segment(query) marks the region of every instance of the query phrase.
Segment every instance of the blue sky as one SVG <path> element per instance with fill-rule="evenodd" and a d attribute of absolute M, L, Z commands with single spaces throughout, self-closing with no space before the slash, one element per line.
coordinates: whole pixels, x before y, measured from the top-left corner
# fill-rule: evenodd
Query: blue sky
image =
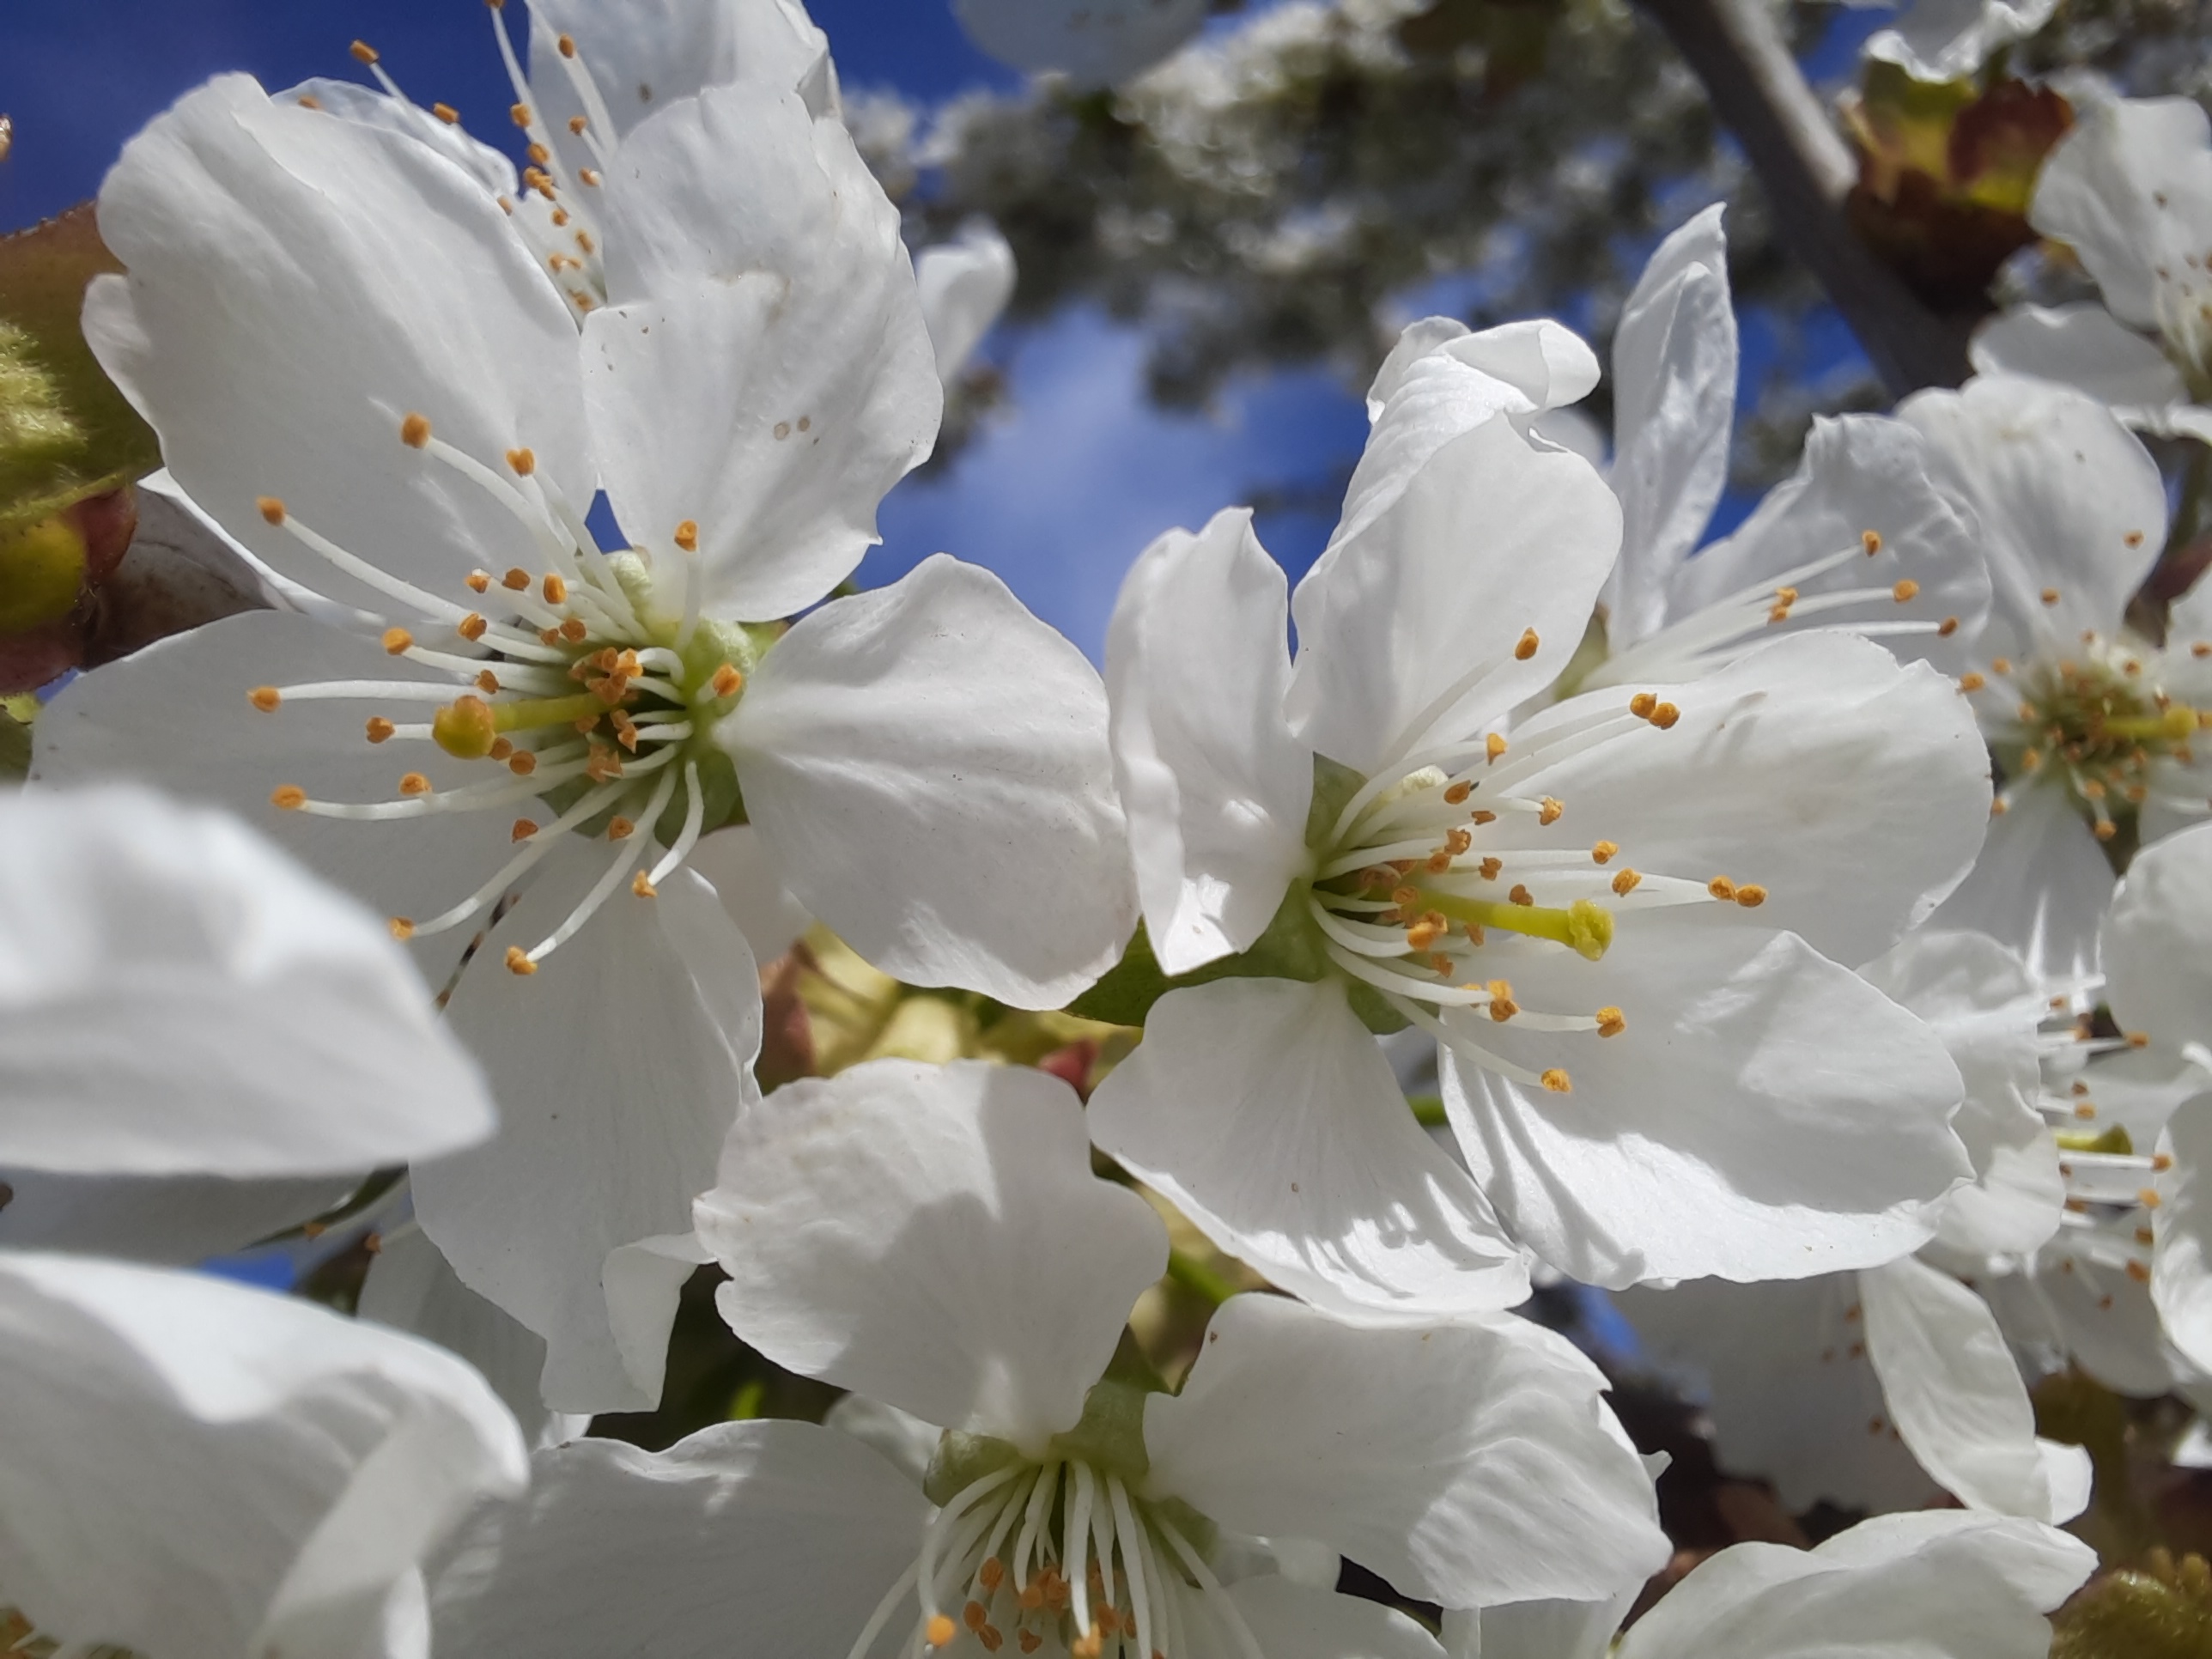
<path fill-rule="evenodd" d="M 1306 369 L 1239 379 L 1205 415 L 1154 410 L 1142 393 L 1143 338 L 1086 309 L 1034 327 L 1000 331 L 985 348 L 1010 379 L 1009 401 L 951 466 L 905 483 L 884 504 L 884 544 L 862 568 L 864 581 L 886 582 L 939 550 L 987 565 L 1096 659 L 1122 571 L 1153 538 L 1269 488 L 1318 483 L 1348 472 L 1366 430 L 1358 398 L 1322 373 Z M 217 70 L 242 68 L 276 88 L 315 75 L 357 75 L 347 47 L 366 37 L 411 96 L 453 104 L 482 136 L 504 137 L 508 97 L 482 0 L 10 0 L 0 12 L 0 108 L 15 120 L 15 153 L 0 169 L 0 228 L 24 226 L 91 195 L 125 137 L 181 93 Z M 978 84 L 1012 88 L 1017 80 L 968 45 L 944 0 L 810 0 L 850 86 L 891 85 L 931 100 Z M 1278 512 L 1260 518 L 1261 537 L 1295 576 L 1319 553 L 1333 515 Z M 1747 387 L 1773 362 L 1747 331 Z M 1851 354 L 1847 336 L 1826 343 L 1830 358 Z M 1723 519 L 1732 521 L 1748 503 L 1729 502 Z"/>

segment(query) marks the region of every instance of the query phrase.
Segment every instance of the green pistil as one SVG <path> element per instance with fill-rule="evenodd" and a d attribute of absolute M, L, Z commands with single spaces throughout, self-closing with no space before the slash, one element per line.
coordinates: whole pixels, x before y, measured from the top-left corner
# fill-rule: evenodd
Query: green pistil
<path fill-rule="evenodd" d="M 1580 898 L 1564 908 L 1474 899 L 1428 889 L 1415 889 L 1418 899 L 1401 910 L 1431 909 L 1452 921 L 1547 939 L 1567 945 L 1589 961 L 1601 960 L 1613 940 L 1615 923 L 1610 911 L 1589 900 Z"/>

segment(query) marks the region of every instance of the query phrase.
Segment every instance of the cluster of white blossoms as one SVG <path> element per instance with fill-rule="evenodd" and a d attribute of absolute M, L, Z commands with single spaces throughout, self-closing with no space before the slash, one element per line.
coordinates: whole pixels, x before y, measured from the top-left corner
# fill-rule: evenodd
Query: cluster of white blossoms
<path fill-rule="evenodd" d="M 2099 111 L 2051 160 L 2037 222 L 2075 242 L 2112 311 L 2002 319 L 1970 385 L 1814 426 L 1797 475 L 1701 551 L 1725 478 L 1738 349 L 1717 208 L 1659 246 L 1615 339 L 1610 471 L 1545 435 L 1603 376 L 1593 351 L 1559 325 L 1408 327 L 1370 389 L 1371 431 L 1328 549 L 1293 591 L 1241 508 L 1160 538 L 1127 576 L 1099 673 L 988 573 L 942 554 L 882 589 L 854 584 L 883 496 L 932 451 L 949 377 L 1012 286 L 1006 246 L 984 229 L 915 264 L 844 126 L 826 43 L 795 0 L 532 1 L 522 48 L 492 3 L 531 164 L 521 173 L 356 49 L 380 87 L 216 78 L 150 124 L 107 177 L 86 337 L 161 440 L 170 489 L 252 562 L 270 602 L 75 680 L 40 715 L 31 781 L 0 823 L 0 1653 L 180 1659 L 673 1659 L 756 1649 L 803 1659 L 1751 1659 L 1785 1653 L 2034 1659 L 2095 1556 L 2060 1527 L 2090 1500 L 2088 1454 L 2038 1437 L 2028 1382 L 2069 1364 L 2130 1395 L 2212 1390 L 2212 590 L 2132 604 L 2168 539 L 2166 490 L 2132 423 L 2187 434 L 2203 399 L 2212 144 L 2166 109 Z M 1562 1279 L 1616 1291 L 1652 1353 L 1705 1376 L 1721 1464 L 1871 1516 L 1809 1551 L 1746 1543 L 1705 1559 L 1614 1638 L 1669 1550 L 1654 1488 L 1590 1358 L 1516 1308 Z M 1091 1089 L 1001 1060 L 877 1059 L 761 1091 L 762 969 L 811 925 L 896 979 L 1004 1012 L 1075 1010 L 1141 1036 Z M 682 1286 L 710 1263 L 728 1331 L 768 1363 L 844 1395 L 825 1422 L 734 1420 L 653 1453 L 582 1432 L 586 1416 L 658 1406 Z M 331 1212 L 373 1172 L 383 1236 L 356 1318 L 175 1270 Z M 1171 1261 L 1166 1212 L 1252 1271 L 1165 1375 L 1130 1322 Z M 1441 1109 L 1417 1115 L 1399 1075 L 1432 1054 Z"/>

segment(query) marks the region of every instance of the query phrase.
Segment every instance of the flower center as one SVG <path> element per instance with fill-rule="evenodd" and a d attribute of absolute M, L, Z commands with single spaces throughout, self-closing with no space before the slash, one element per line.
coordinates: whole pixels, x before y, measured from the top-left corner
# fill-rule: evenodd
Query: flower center
<path fill-rule="evenodd" d="M 2194 735 L 2212 714 L 2172 701 L 2158 685 L 2154 669 L 2162 653 L 2135 653 L 2093 633 L 2084 635 L 2079 655 L 2014 663 L 2001 657 L 1991 663 L 1989 674 L 1970 673 L 1960 679 L 1963 690 L 1974 696 L 1987 740 L 2008 781 L 1995 809 L 2002 812 L 2021 789 L 2038 781 L 2052 782 L 2067 790 L 2092 821 L 2098 839 L 2110 841 L 2119 830 L 2114 812 L 2142 805 L 2157 788 L 2155 769 L 2162 763 L 2192 763 Z"/>
<path fill-rule="evenodd" d="M 1078 1659 L 1178 1659 L 1219 1649 L 1224 1636 L 1249 1659 L 1261 1659 L 1258 1644 L 1190 1535 L 1207 1528 L 1180 1504 L 1139 1497 L 1118 1470 L 1083 1457 L 1048 1456 L 1039 1461 L 1017 1457 L 969 1481 L 951 1495 L 927 1528 L 916 1562 L 891 1589 L 851 1650 L 853 1659 L 863 1659 L 911 1591 L 917 1603 L 916 1619 L 901 1654 L 910 1659 L 971 1641 L 986 1654 L 997 1654 L 1010 1638 L 1023 1654 L 1034 1654 L 1051 1638 Z"/>
<path fill-rule="evenodd" d="M 438 933 L 473 920 L 544 860 L 568 832 L 603 837 L 615 848 L 602 878 L 557 928 L 532 948 L 509 947 L 505 964 L 523 975 L 581 928 L 627 878 L 633 894 L 647 898 L 688 857 L 703 832 L 734 820 L 740 810 L 733 768 L 709 738 L 714 724 L 733 708 L 769 633 L 700 618 L 696 526 L 679 525 L 668 558 L 683 580 L 681 622 L 665 618 L 649 551 L 607 556 L 526 448 L 507 451 L 506 477 L 434 436 L 427 418 L 410 413 L 400 424 L 402 442 L 472 479 L 524 521 L 552 569 L 470 574 L 467 603 L 426 592 L 338 547 L 269 496 L 259 501 L 263 518 L 329 563 L 409 608 L 417 627 L 453 636 L 447 650 L 418 643 L 414 628 L 392 624 L 381 635 L 387 653 L 436 671 L 441 679 L 326 681 L 254 689 L 252 707 L 273 715 L 289 701 L 357 700 L 386 706 L 364 722 L 368 744 L 425 743 L 491 770 L 488 779 L 439 790 L 417 769 L 402 773 L 394 799 L 369 802 L 322 801 L 287 783 L 271 792 L 275 806 L 317 817 L 366 821 L 404 820 L 446 812 L 524 810 L 512 828 L 520 851 L 473 891 L 434 918 L 392 917 L 392 931 L 402 939 Z M 428 721 L 392 718 L 427 701 L 441 704 Z M 648 870 L 636 868 L 654 842 L 665 849 Z"/>
<path fill-rule="evenodd" d="M 1564 761 L 1644 725 L 1667 731 L 1680 718 L 1677 707 L 1642 690 L 1621 704 L 1590 696 L 1584 712 L 1516 745 L 1495 732 L 1395 764 L 1370 780 L 1318 778 L 1308 842 L 1317 850 L 1306 907 L 1330 963 L 1404 1020 L 1423 1027 L 1469 1060 L 1522 1084 L 1570 1093 L 1568 1065 L 1520 1065 L 1497 1053 L 1491 1026 L 1546 1034 L 1565 1062 L 1573 1040 L 1620 1036 L 1628 1023 L 1620 1006 L 1540 1008 L 1523 1005 L 1511 982 L 1516 965 L 1565 957 L 1595 964 L 1612 945 L 1619 912 L 1720 901 L 1754 908 L 1767 897 L 1763 887 L 1717 876 L 1705 882 L 1643 872 L 1620 861 L 1622 845 L 1603 836 L 1585 843 L 1571 826 L 1568 804 L 1541 791 L 1546 777 Z"/>

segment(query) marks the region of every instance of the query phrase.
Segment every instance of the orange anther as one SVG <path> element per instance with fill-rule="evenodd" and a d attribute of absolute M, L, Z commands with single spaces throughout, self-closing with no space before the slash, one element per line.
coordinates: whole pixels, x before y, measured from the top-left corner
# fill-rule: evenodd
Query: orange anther
<path fill-rule="evenodd" d="M 1449 786 L 1444 792 L 1443 798 L 1446 804 L 1455 805 L 1462 805 L 1471 793 L 1474 787 L 1471 781 L 1463 780 Z"/>
<path fill-rule="evenodd" d="M 1618 1006 L 1605 1006 L 1596 1011 L 1597 1030 L 1600 1036 L 1608 1038 L 1620 1034 L 1626 1030 L 1626 1020 L 1622 1011 Z"/>
<path fill-rule="evenodd" d="M 458 125 L 461 119 L 459 112 L 451 106 L 441 102 L 433 104 L 432 112 L 437 118 L 449 125 Z"/>
<path fill-rule="evenodd" d="M 538 826 L 533 820 L 527 818 L 516 818 L 511 827 L 511 841 L 518 842 L 533 836 L 538 833 Z"/>
<path fill-rule="evenodd" d="M 528 750 L 520 750 L 511 756 L 507 762 L 509 770 L 517 776 L 528 776 L 536 770 L 537 760 L 535 754 Z"/>
<path fill-rule="evenodd" d="M 536 464 L 534 452 L 526 447 L 507 450 L 505 457 L 511 469 L 519 476 L 528 476 L 534 472 Z"/>
<path fill-rule="evenodd" d="M 1539 1081 L 1547 1091 L 1560 1094 L 1571 1093 L 1571 1083 L 1568 1072 L 1559 1068 L 1550 1068 L 1541 1073 Z"/>
<path fill-rule="evenodd" d="M 383 634 L 381 642 L 387 653 L 395 656 L 403 654 L 413 647 L 414 642 L 411 634 L 404 628 L 394 626 Z"/>
<path fill-rule="evenodd" d="M 1545 797 L 1540 801 L 1539 819 L 1540 824 L 1547 826 L 1558 820 L 1564 811 L 1564 804 L 1553 798 Z"/>
<path fill-rule="evenodd" d="M 510 972 L 520 976 L 529 976 L 538 972 L 538 966 L 520 947 L 510 945 L 505 953 L 504 963 Z"/>
<path fill-rule="evenodd" d="M 349 51 L 352 57 L 364 65 L 373 65 L 380 60 L 380 53 L 363 40 L 356 40 L 350 44 Z"/>
<path fill-rule="evenodd" d="M 1532 658 L 1540 647 L 1540 638 L 1534 629 L 1525 629 L 1514 648 L 1514 655 L 1516 660 L 1525 661 Z"/>
<path fill-rule="evenodd" d="M 404 796 L 412 798 L 426 795 L 431 792 L 430 781 L 423 774 L 410 772 L 403 775 L 398 785 L 399 793 Z"/>
<path fill-rule="evenodd" d="M 1917 597 L 1921 589 L 1917 580 L 1908 578 L 1899 580 L 1892 588 L 1893 599 L 1899 603 L 1905 603 Z"/>
<path fill-rule="evenodd" d="M 403 443 L 410 447 L 421 449 L 426 447 L 431 436 L 431 425 L 428 420 L 419 413 L 410 412 L 403 418 L 400 429 Z"/>
<path fill-rule="evenodd" d="M 1632 869 L 1624 869 L 1614 876 L 1611 884 L 1612 890 L 1616 896 L 1625 897 L 1638 885 L 1642 878 L 1639 873 Z"/>
<path fill-rule="evenodd" d="M 304 790 L 296 786 L 284 785 L 273 790 L 270 798 L 272 805 L 283 810 L 297 811 L 305 805 L 307 798 Z"/>
<path fill-rule="evenodd" d="M 281 693 L 274 686 L 262 686 L 252 689 L 248 695 L 248 699 L 252 707 L 264 713 L 273 713 L 282 705 Z"/>
<path fill-rule="evenodd" d="M 1506 740 L 1502 735 L 1493 732 L 1486 737 L 1485 745 L 1486 754 L 1488 761 L 1493 763 L 1507 751 L 1508 744 Z"/>
<path fill-rule="evenodd" d="M 1728 877 L 1717 875 L 1707 884 L 1707 890 L 1710 895 L 1717 900 L 1731 901 L 1736 896 L 1735 884 Z"/>
<path fill-rule="evenodd" d="M 687 553 L 696 552 L 698 542 L 698 527 L 696 520 L 687 520 L 681 522 L 676 526 L 672 538 L 678 548 Z"/>
<path fill-rule="evenodd" d="M 389 919 L 387 925 L 391 934 L 395 939 L 404 942 L 411 939 L 416 932 L 416 924 L 409 918 L 393 916 Z"/>
<path fill-rule="evenodd" d="M 488 630 L 488 620 L 480 614 L 471 612 L 456 625 L 456 631 L 464 638 L 471 641 L 480 641 Z"/>
<path fill-rule="evenodd" d="M 1879 553 L 1883 546 L 1883 540 L 1879 533 L 1872 530 L 1862 532 L 1862 544 L 1867 555 L 1872 556 Z"/>
<path fill-rule="evenodd" d="M 264 520 L 271 526 L 282 526 L 285 521 L 287 514 L 284 504 L 280 498 L 266 495 L 257 497 L 257 507 Z"/>
<path fill-rule="evenodd" d="M 501 585 L 509 591 L 519 592 L 526 591 L 532 585 L 532 580 L 528 571 L 518 567 L 509 568 L 501 579 Z"/>
<path fill-rule="evenodd" d="M 556 573 L 548 573 L 543 579 L 541 591 L 544 598 L 548 603 L 558 605 L 565 603 L 568 596 L 568 589 L 564 579 Z"/>
<path fill-rule="evenodd" d="M 1602 840 L 1595 843 L 1592 850 L 1593 861 L 1601 866 L 1608 863 L 1620 850 L 1616 843 Z"/>
<path fill-rule="evenodd" d="M 397 727 L 390 720 L 380 716 L 371 716 L 365 722 L 366 740 L 372 744 L 383 744 L 394 735 Z"/>
<path fill-rule="evenodd" d="M 1520 906 L 1534 906 L 1534 899 L 1528 888 L 1523 884 L 1516 884 L 1510 890 L 1508 896 L 1509 902 Z"/>
<path fill-rule="evenodd" d="M 1735 902 L 1742 908 L 1754 908 L 1763 904 L 1768 896 L 1766 890 L 1756 884 L 1747 884 L 1737 888 L 1735 896 Z"/>

